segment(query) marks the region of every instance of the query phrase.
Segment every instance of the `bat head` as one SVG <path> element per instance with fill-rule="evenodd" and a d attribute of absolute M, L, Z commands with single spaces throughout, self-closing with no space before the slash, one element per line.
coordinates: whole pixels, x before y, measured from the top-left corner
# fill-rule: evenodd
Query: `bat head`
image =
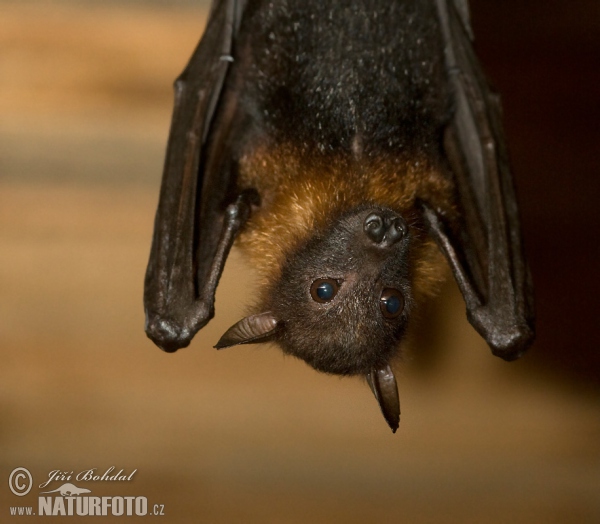
<path fill-rule="evenodd" d="M 299 357 L 317 370 L 341 375 L 368 374 L 374 369 L 384 369 L 393 355 L 405 330 L 412 303 L 408 264 L 410 239 L 409 229 L 403 217 L 392 210 L 376 206 L 364 206 L 341 216 L 327 229 L 316 234 L 288 258 L 282 269 L 281 276 L 269 289 L 262 313 L 244 318 L 225 333 L 216 347 L 221 348 L 233 345 L 275 340 L 286 353 Z"/>

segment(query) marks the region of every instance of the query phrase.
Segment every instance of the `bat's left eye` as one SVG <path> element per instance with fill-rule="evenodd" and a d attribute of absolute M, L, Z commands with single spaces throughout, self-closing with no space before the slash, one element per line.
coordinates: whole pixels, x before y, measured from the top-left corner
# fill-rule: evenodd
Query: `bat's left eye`
<path fill-rule="evenodd" d="M 402 294 L 399 290 L 391 288 L 387 288 L 383 290 L 380 300 L 380 308 L 385 318 L 392 319 L 396 318 L 401 315 L 404 309 L 404 298 Z"/>
<path fill-rule="evenodd" d="M 330 301 L 334 298 L 337 293 L 339 286 L 337 281 L 333 279 L 318 279 L 312 283 L 310 291 L 311 295 L 314 301 L 321 303 L 325 303 Z"/>

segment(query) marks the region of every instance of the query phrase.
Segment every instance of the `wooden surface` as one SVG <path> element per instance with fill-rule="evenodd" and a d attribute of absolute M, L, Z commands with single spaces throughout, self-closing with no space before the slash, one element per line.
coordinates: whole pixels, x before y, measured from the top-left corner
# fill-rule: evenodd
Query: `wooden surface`
<path fill-rule="evenodd" d="M 217 296 L 217 316 L 188 348 L 170 356 L 153 346 L 143 333 L 142 287 L 171 107 L 171 84 L 196 44 L 205 16 L 200 10 L 87 5 L 10 2 L 3 4 L 0 25 L 0 435 L 0 522 L 27 522 L 30 518 L 9 516 L 9 506 L 37 505 L 38 486 L 51 470 L 138 469 L 132 482 L 117 486 L 87 483 L 94 495 L 142 495 L 165 507 L 164 523 L 356 523 L 375 522 L 440 523 L 592 523 L 600 521 L 600 402 L 595 388 L 574 386 L 555 370 L 552 380 L 536 369 L 529 359 L 509 364 L 493 357 L 464 318 L 464 306 L 452 282 L 446 287 L 418 344 L 408 352 L 398 371 L 403 416 L 396 436 L 389 431 L 367 386 L 360 380 L 324 376 L 271 347 L 250 346 L 217 352 L 211 347 L 227 327 L 240 318 L 252 295 L 252 273 L 234 253 Z M 29 496 L 14 497 L 5 481 L 16 466 L 30 469 L 36 484 Z"/>

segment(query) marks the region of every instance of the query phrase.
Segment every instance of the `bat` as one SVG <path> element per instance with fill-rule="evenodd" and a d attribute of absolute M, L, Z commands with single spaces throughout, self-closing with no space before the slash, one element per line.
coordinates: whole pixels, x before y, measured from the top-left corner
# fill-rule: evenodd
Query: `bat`
<path fill-rule="evenodd" d="M 261 276 L 261 292 L 254 312 L 231 327 L 216 344 L 216 348 L 271 341 L 323 373 L 365 376 L 388 424 L 395 433 L 399 425 L 400 401 L 391 362 L 399 353 L 412 316 L 436 289 L 449 266 L 463 295 L 468 319 L 497 356 L 509 361 L 518 358 L 534 340 L 534 319 L 531 277 L 524 257 L 515 193 L 502 130 L 499 98 L 489 87 L 473 50 L 467 0 L 302 0 L 214 0 L 205 32 L 187 67 L 175 82 L 175 102 L 145 287 L 146 335 L 168 353 L 188 345 L 195 334 L 214 316 L 215 290 L 234 240 Z"/>

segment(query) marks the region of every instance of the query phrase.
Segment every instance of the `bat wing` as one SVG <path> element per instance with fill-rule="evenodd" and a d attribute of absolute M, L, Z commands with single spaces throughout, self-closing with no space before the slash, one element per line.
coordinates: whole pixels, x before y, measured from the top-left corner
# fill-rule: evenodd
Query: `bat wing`
<path fill-rule="evenodd" d="M 231 55 L 234 40 L 246 0 L 214 0 L 205 32 L 188 65 L 175 83 L 175 104 L 168 144 L 150 257 L 145 279 L 146 333 L 157 345 L 168 352 L 188 345 L 192 337 L 214 316 L 214 294 L 228 253 L 237 232 L 247 218 L 253 198 L 250 194 L 231 195 L 233 169 L 227 163 L 226 139 L 232 111 L 219 111 L 223 116 L 216 121 L 217 107 L 225 99 L 224 84 L 233 59 Z"/>
<path fill-rule="evenodd" d="M 454 113 L 445 133 L 444 148 L 457 185 L 462 221 L 458 226 L 446 227 L 440 214 L 425 206 L 424 214 L 433 235 L 449 262 L 466 303 L 469 321 L 488 343 L 494 354 L 508 360 L 518 358 L 534 339 L 533 298 L 531 278 L 524 258 L 516 199 L 501 124 L 501 110 L 498 96 L 490 90 L 471 46 L 471 33 L 466 0 L 436 0 L 445 47 L 445 61 L 453 98 Z"/>

